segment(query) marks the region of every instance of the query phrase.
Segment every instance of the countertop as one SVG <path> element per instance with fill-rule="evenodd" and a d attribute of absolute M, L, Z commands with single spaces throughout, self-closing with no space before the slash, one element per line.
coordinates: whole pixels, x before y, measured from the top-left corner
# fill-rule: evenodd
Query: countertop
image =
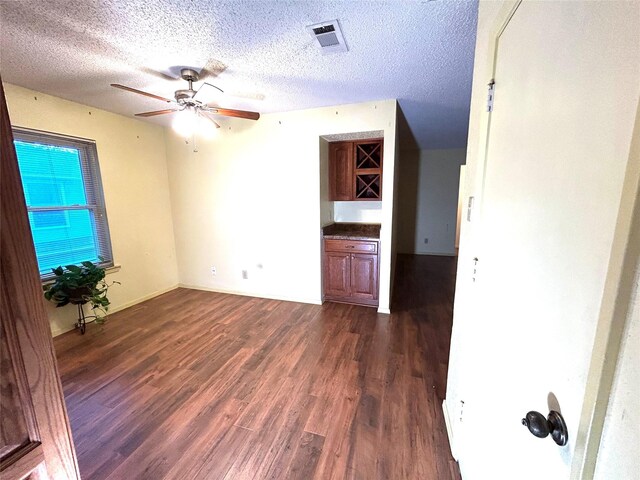
<path fill-rule="evenodd" d="M 322 228 L 323 237 L 328 238 L 348 240 L 379 240 L 380 236 L 380 224 L 347 223 L 333 223 Z"/>

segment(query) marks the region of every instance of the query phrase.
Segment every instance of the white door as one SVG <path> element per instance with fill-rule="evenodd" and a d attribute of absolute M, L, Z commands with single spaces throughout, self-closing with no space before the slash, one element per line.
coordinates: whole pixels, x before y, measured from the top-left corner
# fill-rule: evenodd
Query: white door
<path fill-rule="evenodd" d="M 485 479 L 568 479 L 605 278 L 607 269 L 640 88 L 640 5 L 636 2 L 524 2 L 519 6 L 498 39 L 495 67 L 495 98 L 491 115 L 479 216 L 478 262 L 472 318 L 481 323 L 483 351 L 474 360 L 473 373 L 466 378 L 482 392 L 464 406 L 464 444 L 460 458 L 464 480 Z M 551 407 L 560 410 L 568 424 L 569 444 L 558 447 L 551 438 L 537 439 L 519 422 L 530 409 L 547 415 Z"/>

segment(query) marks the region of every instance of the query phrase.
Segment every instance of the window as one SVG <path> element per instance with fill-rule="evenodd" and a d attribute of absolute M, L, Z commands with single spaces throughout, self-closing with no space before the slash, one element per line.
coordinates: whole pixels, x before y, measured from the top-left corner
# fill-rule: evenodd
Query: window
<path fill-rule="evenodd" d="M 50 277 L 52 268 L 89 261 L 106 266 L 113 266 L 111 247 L 95 142 L 91 141 L 36 131 L 14 128 L 14 141 L 40 274 L 43 279 Z"/>

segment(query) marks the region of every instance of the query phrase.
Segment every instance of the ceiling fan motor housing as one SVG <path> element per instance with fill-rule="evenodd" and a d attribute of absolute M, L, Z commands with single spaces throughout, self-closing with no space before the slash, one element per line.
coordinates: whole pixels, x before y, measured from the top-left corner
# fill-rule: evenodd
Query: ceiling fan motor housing
<path fill-rule="evenodd" d="M 199 77 L 199 73 L 196 71 L 192 69 L 187 68 L 183 68 L 182 70 L 181 68 L 181 78 L 182 78 L 187 81 L 192 82 L 198 81 Z"/>
<path fill-rule="evenodd" d="M 175 98 L 178 103 L 182 105 L 195 105 L 197 102 L 193 98 L 197 92 L 193 88 L 193 82 L 198 81 L 199 77 L 199 73 L 192 69 L 186 68 L 181 69 L 181 76 L 184 80 L 188 81 L 188 89 L 183 89 L 175 91 Z"/>

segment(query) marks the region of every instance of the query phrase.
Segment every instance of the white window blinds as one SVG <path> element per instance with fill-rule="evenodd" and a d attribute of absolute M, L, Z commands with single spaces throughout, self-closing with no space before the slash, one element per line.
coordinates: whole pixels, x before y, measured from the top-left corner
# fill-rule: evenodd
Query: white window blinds
<path fill-rule="evenodd" d="M 114 265 L 95 142 L 87 140 L 30 130 L 14 128 L 14 140 L 40 273 L 43 279 L 50 275 L 53 268 L 89 261 L 107 266 Z"/>

